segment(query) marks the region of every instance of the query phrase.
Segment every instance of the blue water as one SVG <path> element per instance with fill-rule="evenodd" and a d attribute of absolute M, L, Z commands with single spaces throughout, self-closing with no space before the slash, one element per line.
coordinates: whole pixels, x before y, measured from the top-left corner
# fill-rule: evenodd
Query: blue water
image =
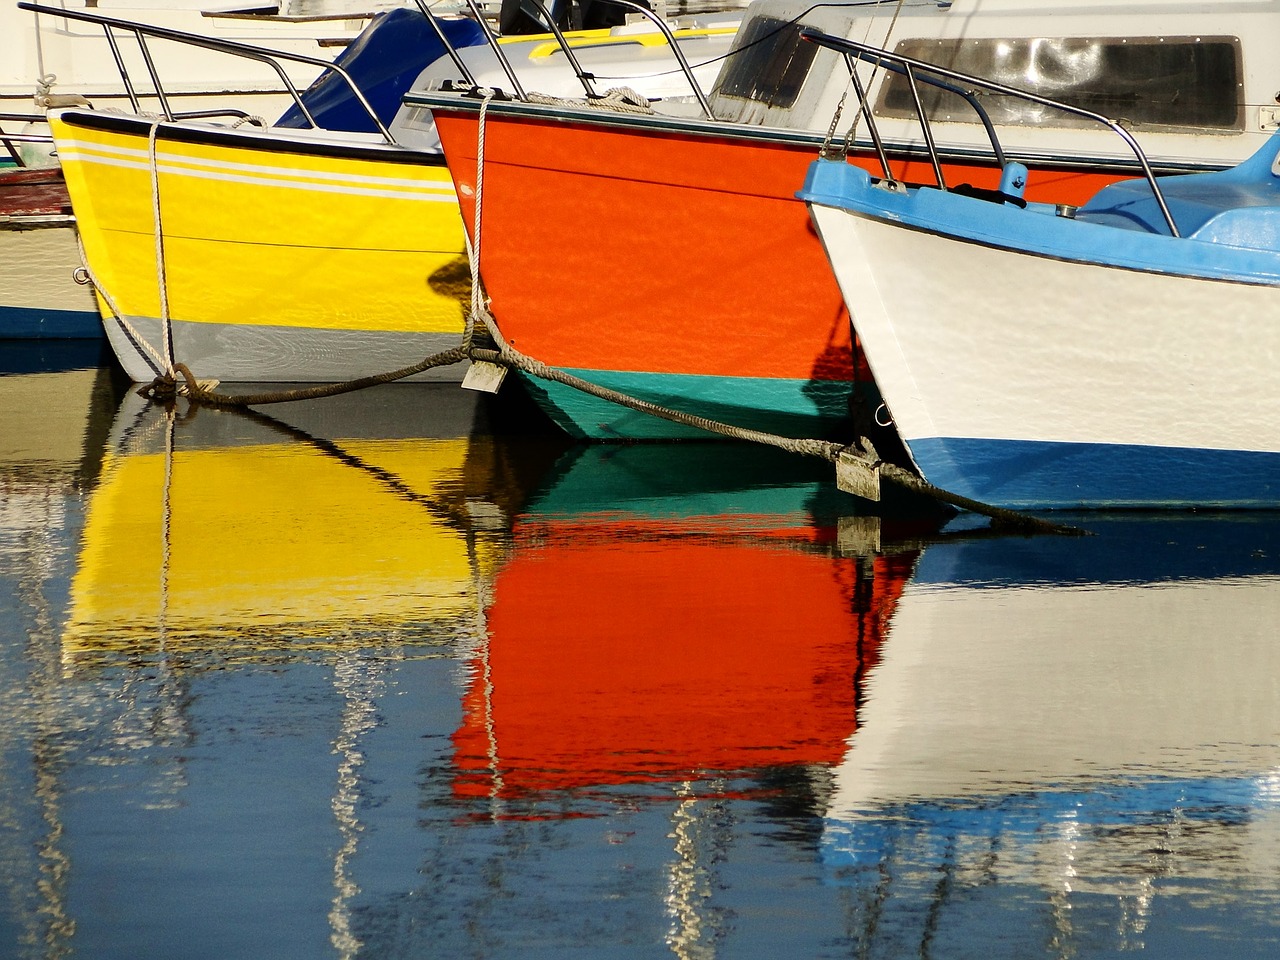
<path fill-rule="evenodd" d="M 265 409 L 266 418 L 145 405 L 95 367 L 0 376 L 0 956 L 17 958 L 782 957 L 1261 957 L 1275 955 L 1280 883 L 1280 518 L 1265 514 L 1124 514 L 1072 517 L 1092 537 L 1005 537 L 964 516 L 938 528 L 891 504 L 877 517 L 836 491 L 825 465 L 724 445 L 569 447 L 517 404 L 490 404 L 450 387 L 391 387 L 357 398 Z"/>

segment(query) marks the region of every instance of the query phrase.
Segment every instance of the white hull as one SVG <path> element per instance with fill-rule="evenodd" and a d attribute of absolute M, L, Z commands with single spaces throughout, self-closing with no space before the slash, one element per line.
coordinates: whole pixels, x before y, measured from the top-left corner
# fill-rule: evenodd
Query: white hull
<path fill-rule="evenodd" d="M 1274 287 L 1118 269 L 1014 251 L 917 230 L 848 210 L 812 204 L 811 209 L 878 385 L 895 423 L 927 479 L 957 492 L 1009 506 L 1182 505 L 1261 506 L 1280 501 L 1280 439 L 1280 390 L 1276 389 L 1275 358 L 1280 355 L 1280 292 Z M 1135 474 L 1172 469 L 1171 460 L 1185 465 L 1186 484 L 1165 490 L 1162 475 L 1131 486 Z M 1027 480 L 1019 456 L 1041 457 L 1039 479 Z"/>
<path fill-rule="evenodd" d="M 1275 288 L 1121 270 L 1017 253 L 910 229 L 844 211 L 815 206 L 814 214 L 877 377 L 903 438 L 947 437 L 1176 446 L 1276 452 L 1280 447 L 1274 428 L 1280 417 L 1274 358 L 1280 354 L 1280 294 Z"/>
<path fill-rule="evenodd" d="M 91 288 L 74 282 L 73 273 L 80 263 L 74 228 L 68 217 L 65 224 L 34 229 L 16 229 L 0 226 L 0 337 L 77 337 L 101 335 L 101 323 Z"/>
<path fill-rule="evenodd" d="M 906 863 L 936 865 L 950 853 L 957 873 L 988 883 L 1031 884 L 1072 897 L 1140 893 L 1160 864 L 1184 879 L 1231 881 L 1273 872 L 1280 856 L 1280 811 L 1276 790 L 1280 745 L 1280 654 L 1272 627 L 1280 613 L 1280 594 L 1272 563 L 1248 560 L 1249 550 L 1272 544 L 1275 526 L 1266 520 L 1128 520 L 1099 526 L 1096 547 L 1020 548 L 1010 542 L 929 546 L 897 604 L 879 664 L 868 674 L 856 732 L 838 769 L 827 813 L 824 860 L 880 868 L 908 886 Z M 1163 857 L 1149 856 L 1150 833 L 1163 823 L 1168 829 Z M 1214 567 L 1265 570 L 1257 576 L 1207 574 Z M 1143 573 L 1168 563 L 1168 569 L 1148 579 Z M 1187 830 L 1175 829 L 1185 812 Z"/>

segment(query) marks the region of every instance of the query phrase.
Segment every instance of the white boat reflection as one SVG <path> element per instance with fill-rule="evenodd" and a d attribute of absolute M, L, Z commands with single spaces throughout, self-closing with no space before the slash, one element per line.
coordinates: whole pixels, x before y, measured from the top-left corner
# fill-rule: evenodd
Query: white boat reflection
<path fill-rule="evenodd" d="M 982 916 L 973 891 L 996 884 L 1025 887 L 1056 943 L 1069 943 L 1087 908 L 1108 915 L 1108 950 L 1136 944 L 1148 927 L 1155 897 L 1192 893 L 1212 900 L 1273 879 L 1280 867 L 1280 656 L 1274 627 L 1280 615 L 1280 518 L 1244 514 L 1213 517 L 1148 515 L 1091 522 L 1098 536 L 1079 540 L 1001 540 L 945 543 L 927 546 L 898 604 L 837 778 L 826 821 L 822 856 L 833 880 L 859 887 L 878 902 L 876 925 L 863 928 L 871 954 L 910 939 L 923 944 L 951 919 Z M 895 908 L 915 903 L 911 918 Z"/>

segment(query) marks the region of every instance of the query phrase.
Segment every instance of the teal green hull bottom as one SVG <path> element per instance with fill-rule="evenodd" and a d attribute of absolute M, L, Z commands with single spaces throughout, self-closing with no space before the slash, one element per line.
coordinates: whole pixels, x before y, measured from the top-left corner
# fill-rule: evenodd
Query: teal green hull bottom
<path fill-rule="evenodd" d="M 570 369 L 565 371 L 589 382 L 650 403 L 728 425 L 799 439 L 823 439 L 847 442 L 851 437 L 850 402 L 853 386 L 850 382 L 760 378 L 737 378 Z M 593 441 L 668 440 L 702 440 L 722 438 L 719 434 L 604 400 L 568 386 L 526 375 L 523 382 L 534 400 L 554 422 L 575 439 Z"/>

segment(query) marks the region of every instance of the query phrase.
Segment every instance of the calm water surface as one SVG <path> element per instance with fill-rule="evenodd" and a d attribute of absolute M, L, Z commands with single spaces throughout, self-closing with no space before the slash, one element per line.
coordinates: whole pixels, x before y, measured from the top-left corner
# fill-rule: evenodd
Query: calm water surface
<path fill-rule="evenodd" d="M 576 448 L 511 429 L 512 415 L 456 388 L 399 386 L 248 415 L 147 405 L 93 367 L 0 376 L 0 955 L 17 958 L 784 957 L 1272 957 L 1280 914 L 1280 521 L 1271 516 L 1088 516 L 1085 539 L 1000 537 L 958 520 L 931 536 L 902 518 L 860 515 L 817 464 L 721 445 Z"/>

